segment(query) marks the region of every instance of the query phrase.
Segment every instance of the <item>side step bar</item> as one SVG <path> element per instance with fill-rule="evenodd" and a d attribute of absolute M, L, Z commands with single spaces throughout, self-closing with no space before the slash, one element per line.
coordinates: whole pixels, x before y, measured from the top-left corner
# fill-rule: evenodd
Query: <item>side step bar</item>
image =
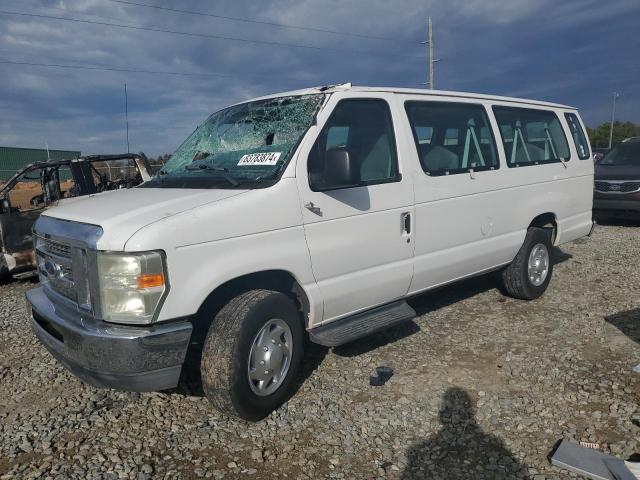
<path fill-rule="evenodd" d="M 385 329 L 399 323 L 410 320 L 416 316 L 416 312 L 403 299 L 396 302 L 382 306 L 311 329 L 309 333 L 311 341 L 324 346 L 331 347 L 342 345 Z"/>

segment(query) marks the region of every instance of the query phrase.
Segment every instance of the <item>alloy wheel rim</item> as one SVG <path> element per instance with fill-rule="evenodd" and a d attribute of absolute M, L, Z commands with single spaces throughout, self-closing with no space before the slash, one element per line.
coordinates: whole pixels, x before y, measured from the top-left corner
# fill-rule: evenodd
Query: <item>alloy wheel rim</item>
<path fill-rule="evenodd" d="M 528 277 L 530 282 L 536 287 L 543 284 L 547 277 L 549 269 L 549 253 L 545 244 L 538 243 L 531 250 L 528 261 Z"/>
<path fill-rule="evenodd" d="M 293 349 L 293 340 L 291 330 L 287 323 L 280 319 L 272 319 L 267 321 L 254 337 L 248 359 L 248 380 L 252 392 L 259 396 L 266 396 L 275 392 L 281 385 L 286 377 L 290 366 Z"/>

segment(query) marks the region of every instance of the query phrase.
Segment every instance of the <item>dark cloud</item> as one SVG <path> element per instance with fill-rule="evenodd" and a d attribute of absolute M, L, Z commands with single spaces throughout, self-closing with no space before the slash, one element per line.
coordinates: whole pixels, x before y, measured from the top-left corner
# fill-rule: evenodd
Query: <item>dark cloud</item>
<path fill-rule="evenodd" d="M 262 2 L 145 0 L 156 5 L 399 39 L 404 41 L 382 41 L 295 29 L 281 28 L 131 6 L 108 0 L 5 0 L 0 10 L 23 12 L 215 35 L 324 47 L 327 51 L 174 35 L 39 18 L 0 15 L 0 59 L 23 62 L 113 66 L 126 69 L 229 75 L 191 76 L 43 68 L 0 64 L 0 144 L 65 148 L 81 149 L 84 153 L 113 152 L 125 149 L 123 82 L 128 86 L 132 148 L 152 155 L 172 151 L 209 113 L 226 105 L 255 96 L 309 86 L 350 81 L 354 84 L 417 87 L 426 79 L 426 47 L 418 43 L 426 36 L 426 19 L 431 14 L 435 27 L 437 55 L 443 59 L 437 66 L 436 88 L 518 96 L 556 101 L 577 106 L 588 124 L 595 125 L 609 118 L 611 91 L 620 91 L 619 118 L 640 122 L 640 65 L 635 52 L 640 51 L 640 4 L 628 1 L 557 1 L 449 0 L 364 1 L 266 0 Z M 341 49 L 367 53 L 336 52 Z"/>

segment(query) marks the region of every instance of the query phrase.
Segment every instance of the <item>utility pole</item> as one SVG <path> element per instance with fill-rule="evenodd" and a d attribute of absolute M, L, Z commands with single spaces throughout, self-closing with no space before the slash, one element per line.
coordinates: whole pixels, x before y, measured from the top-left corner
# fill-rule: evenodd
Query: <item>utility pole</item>
<path fill-rule="evenodd" d="M 612 147 L 613 125 L 614 125 L 615 113 L 616 99 L 620 96 L 618 92 L 613 92 L 612 114 L 611 119 L 610 128 L 609 143 L 608 148 L 611 149 Z"/>
<path fill-rule="evenodd" d="M 441 59 L 434 59 L 433 37 L 432 20 L 429 16 L 428 23 L 428 40 L 420 42 L 422 44 L 428 46 L 429 61 L 428 70 L 428 79 L 426 83 L 423 83 L 423 85 L 427 85 L 428 89 L 434 89 L 434 64 Z"/>
<path fill-rule="evenodd" d="M 127 151 L 128 155 L 130 153 L 129 136 L 128 112 L 128 103 L 127 86 L 125 82 L 124 86 L 125 100 L 125 109 L 126 129 L 126 133 Z"/>

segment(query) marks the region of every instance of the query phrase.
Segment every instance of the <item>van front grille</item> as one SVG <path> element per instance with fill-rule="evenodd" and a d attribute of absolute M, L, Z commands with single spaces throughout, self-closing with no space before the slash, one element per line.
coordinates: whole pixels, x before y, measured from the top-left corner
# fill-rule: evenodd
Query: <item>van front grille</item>
<path fill-rule="evenodd" d="M 72 301 L 77 303 L 78 297 L 74 272 L 72 247 L 68 244 L 46 238 L 36 236 L 36 253 L 38 257 L 38 272 L 41 282 L 55 292 Z"/>
<path fill-rule="evenodd" d="M 71 247 L 62 243 L 54 241 L 50 239 L 42 239 L 42 245 L 44 250 L 49 253 L 62 257 L 67 258 L 71 258 Z"/>
<path fill-rule="evenodd" d="M 63 220 L 43 215 L 39 217 L 34 226 L 34 241 L 36 253 L 38 274 L 47 295 L 54 305 L 60 304 L 69 307 L 71 302 L 76 307 L 95 316 L 94 301 L 99 304 L 97 293 L 92 293 L 92 283 L 89 279 L 91 272 L 95 272 L 95 252 L 97 244 L 103 232 L 101 227 L 82 223 Z"/>

